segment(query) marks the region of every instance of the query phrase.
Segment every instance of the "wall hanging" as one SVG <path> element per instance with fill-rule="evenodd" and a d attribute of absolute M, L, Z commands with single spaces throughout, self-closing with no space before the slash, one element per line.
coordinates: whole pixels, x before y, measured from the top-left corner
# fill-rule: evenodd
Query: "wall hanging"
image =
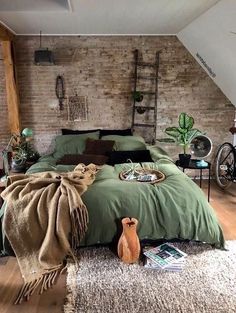
<path fill-rule="evenodd" d="M 56 79 L 56 84 L 55 89 L 56 95 L 59 101 L 59 109 L 62 110 L 63 110 L 63 100 L 65 99 L 65 95 L 64 80 L 63 76 L 59 75 L 58 75 Z"/>
<path fill-rule="evenodd" d="M 68 99 L 68 106 L 67 104 L 68 110 L 68 120 L 71 121 L 87 121 L 88 119 L 88 108 L 87 97 L 85 96 L 81 96 L 75 95 L 73 96 L 69 96 Z"/>

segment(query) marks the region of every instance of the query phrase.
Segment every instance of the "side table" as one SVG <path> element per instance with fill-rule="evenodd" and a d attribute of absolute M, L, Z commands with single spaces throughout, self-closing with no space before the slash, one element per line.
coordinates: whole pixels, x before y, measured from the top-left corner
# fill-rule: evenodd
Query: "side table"
<path fill-rule="evenodd" d="M 183 172 L 185 172 L 185 169 L 190 169 L 199 170 L 200 172 L 200 189 L 202 186 L 202 171 L 204 170 L 208 170 L 208 202 L 210 202 L 210 185 L 211 167 L 211 163 L 206 161 L 205 160 L 206 165 L 202 166 L 198 163 L 202 160 L 195 159 L 191 159 L 188 166 L 184 166 L 180 164 L 179 160 L 178 159 L 175 163 L 177 166 L 182 168 Z"/>

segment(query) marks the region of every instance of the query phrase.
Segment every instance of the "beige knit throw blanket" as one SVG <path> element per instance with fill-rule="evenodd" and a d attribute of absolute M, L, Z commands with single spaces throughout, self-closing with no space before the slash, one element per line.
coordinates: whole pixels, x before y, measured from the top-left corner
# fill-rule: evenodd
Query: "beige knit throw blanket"
<path fill-rule="evenodd" d="M 66 256 L 70 255 L 74 257 L 73 249 L 78 246 L 80 241 L 87 230 L 88 216 L 87 207 L 82 203 L 81 195 L 87 190 L 87 186 L 92 184 L 95 178 L 97 167 L 93 164 L 86 166 L 80 163 L 73 172 L 62 173 L 50 172 L 46 172 L 28 175 L 17 175 L 10 177 L 10 185 L 0 194 L 7 203 L 3 224 L 5 232 L 17 258 L 23 279 L 24 283 L 15 302 L 17 304 L 29 299 L 36 289 L 41 293 L 51 287 L 66 265 Z"/>

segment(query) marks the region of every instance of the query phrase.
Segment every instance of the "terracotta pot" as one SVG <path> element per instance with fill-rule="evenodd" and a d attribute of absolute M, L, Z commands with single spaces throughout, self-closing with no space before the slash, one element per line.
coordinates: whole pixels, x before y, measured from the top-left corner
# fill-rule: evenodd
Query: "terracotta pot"
<path fill-rule="evenodd" d="M 126 263 L 134 263 L 138 261 L 140 254 L 140 244 L 139 239 L 137 233 L 137 228 L 138 220 L 134 218 L 132 218 L 126 217 L 128 218 L 123 218 L 122 221 L 123 231 L 119 240 L 117 249 L 118 255 L 121 260 Z"/>

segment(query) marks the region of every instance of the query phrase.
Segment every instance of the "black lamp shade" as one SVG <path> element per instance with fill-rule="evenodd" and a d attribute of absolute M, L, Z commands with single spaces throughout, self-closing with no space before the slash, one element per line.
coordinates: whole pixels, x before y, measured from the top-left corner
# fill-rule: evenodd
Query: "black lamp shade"
<path fill-rule="evenodd" d="M 49 49 L 44 50 L 40 49 L 42 50 L 36 50 L 34 53 L 34 61 L 35 65 L 39 65 L 43 66 L 54 65 L 54 60 L 52 51 L 48 50 Z"/>

